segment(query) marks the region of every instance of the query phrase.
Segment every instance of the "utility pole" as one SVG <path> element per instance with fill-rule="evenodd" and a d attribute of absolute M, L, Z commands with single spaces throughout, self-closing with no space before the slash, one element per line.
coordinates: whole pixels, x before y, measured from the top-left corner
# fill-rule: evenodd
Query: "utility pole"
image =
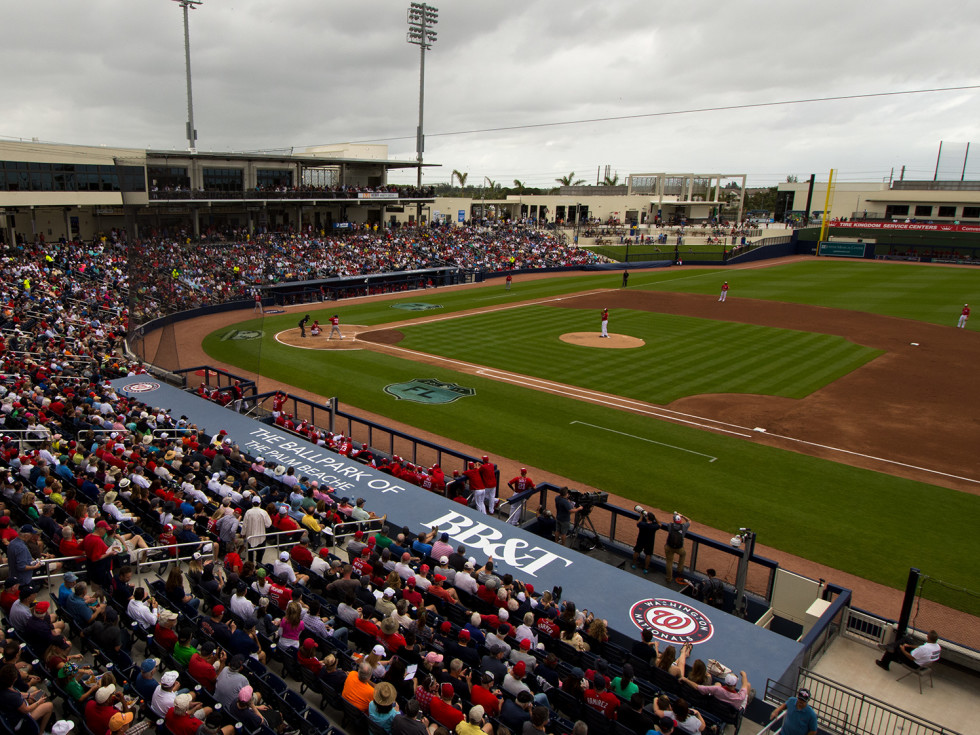
<path fill-rule="evenodd" d="M 409 29 L 407 33 L 407 42 L 420 47 L 419 113 L 417 131 L 417 181 L 418 195 L 421 196 L 422 170 L 424 143 L 423 127 L 425 63 L 425 53 L 436 41 L 437 33 L 431 28 L 438 23 L 438 9 L 425 3 L 412 2 L 409 7 L 407 17 Z M 417 205 L 417 225 L 421 225 L 421 201 Z"/>
<path fill-rule="evenodd" d="M 188 142 L 189 152 L 196 153 L 197 132 L 194 125 L 192 91 L 189 32 L 189 22 L 188 11 L 202 4 L 203 0 L 172 0 L 179 4 L 183 10 L 184 41 L 185 55 L 187 110 L 186 135 Z"/>

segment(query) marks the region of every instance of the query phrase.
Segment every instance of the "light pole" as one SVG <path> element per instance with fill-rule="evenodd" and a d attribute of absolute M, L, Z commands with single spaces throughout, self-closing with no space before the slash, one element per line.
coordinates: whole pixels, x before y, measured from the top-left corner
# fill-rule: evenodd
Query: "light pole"
<path fill-rule="evenodd" d="M 194 125 L 192 91 L 188 12 L 188 11 L 202 4 L 203 0 L 172 0 L 179 4 L 183 10 L 184 41 L 185 53 L 186 85 L 188 118 L 186 125 L 186 133 L 190 152 L 196 152 L 196 145 L 197 133 Z"/>
<path fill-rule="evenodd" d="M 423 127 L 424 95 L 425 61 L 425 52 L 435 43 L 437 34 L 431 27 L 438 23 L 438 9 L 425 3 L 412 2 L 408 10 L 407 18 L 409 29 L 407 33 L 407 43 L 420 46 L 419 116 L 417 130 L 417 188 L 421 191 L 424 142 Z M 421 201 L 417 205 L 417 222 L 421 224 Z"/>

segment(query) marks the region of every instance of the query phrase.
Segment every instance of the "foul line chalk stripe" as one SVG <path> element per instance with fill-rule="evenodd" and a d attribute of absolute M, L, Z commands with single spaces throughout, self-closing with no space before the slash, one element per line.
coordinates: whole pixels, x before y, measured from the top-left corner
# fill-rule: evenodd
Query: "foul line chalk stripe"
<path fill-rule="evenodd" d="M 670 448 L 708 458 L 710 462 L 714 462 L 718 459 L 717 457 L 674 445 L 657 441 L 609 428 L 596 425 L 586 422 L 576 421 L 570 422 L 570 425 L 578 424 L 613 433 Z"/>

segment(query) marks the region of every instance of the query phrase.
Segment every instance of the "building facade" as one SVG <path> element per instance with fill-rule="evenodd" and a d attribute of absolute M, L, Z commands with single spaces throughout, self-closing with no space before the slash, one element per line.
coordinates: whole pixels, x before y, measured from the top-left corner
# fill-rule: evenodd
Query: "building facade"
<path fill-rule="evenodd" d="M 0 141 L 0 237 L 4 241 L 71 238 L 91 239 L 99 233 L 124 228 L 131 222 L 141 234 L 183 231 L 198 236 L 211 230 L 242 229 L 252 232 L 284 226 L 325 230 L 347 223 L 380 223 L 387 220 L 387 211 L 419 213 L 422 206 L 432 204 L 431 191 L 410 186 L 393 186 L 386 183 L 390 169 L 417 168 L 417 162 L 388 160 L 386 146 L 328 146 L 280 154 L 248 153 L 212 153 L 111 148 Z"/>

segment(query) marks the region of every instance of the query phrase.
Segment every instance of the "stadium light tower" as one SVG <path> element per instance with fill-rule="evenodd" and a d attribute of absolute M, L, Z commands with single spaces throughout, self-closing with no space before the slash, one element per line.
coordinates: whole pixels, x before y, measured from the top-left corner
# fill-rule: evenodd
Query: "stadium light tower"
<path fill-rule="evenodd" d="M 197 132 L 194 126 L 191 71 L 188 11 L 202 4 L 203 0 L 172 0 L 179 4 L 183 10 L 184 43 L 185 55 L 186 83 L 188 117 L 186 125 L 186 132 L 189 152 L 196 152 L 196 146 Z"/>
<path fill-rule="evenodd" d="M 408 9 L 407 18 L 409 29 L 407 33 L 407 43 L 420 46 L 419 116 L 417 130 L 417 187 L 421 190 L 422 176 L 422 166 L 424 145 L 423 124 L 424 99 L 425 53 L 436 41 L 437 33 L 431 28 L 438 23 L 438 9 L 425 3 L 412 2 Z M 417 205 L 417 224 L 421 223 L 421 201 Z"/>

